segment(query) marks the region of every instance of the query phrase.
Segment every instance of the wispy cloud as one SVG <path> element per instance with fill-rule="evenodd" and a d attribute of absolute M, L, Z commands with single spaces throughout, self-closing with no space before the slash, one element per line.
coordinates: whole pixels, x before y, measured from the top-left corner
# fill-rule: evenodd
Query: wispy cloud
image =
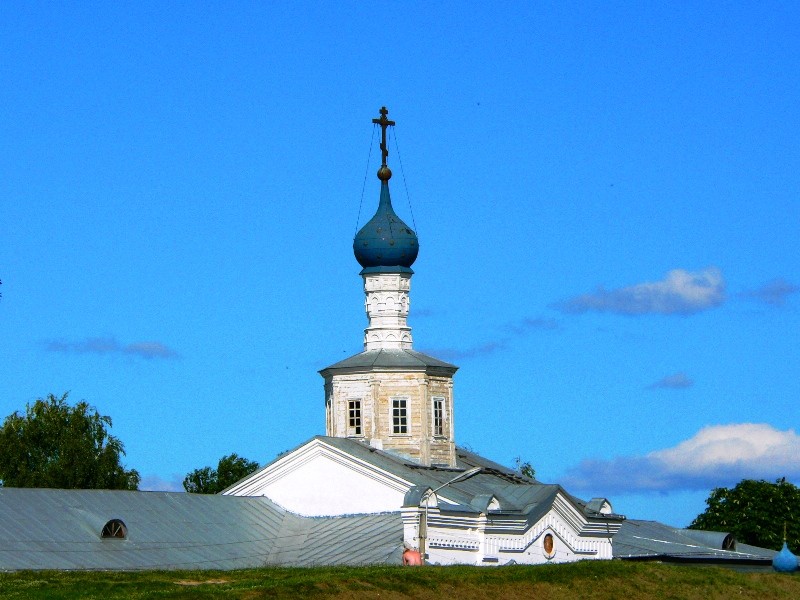
<path fill-rule="evenodd" d="M 170 479 L 165 479 L 157 475 L 150 474 L 142 477 L 138 488 L 142 491 L 172 491 L 183 492 L 184 490 L 182 483 L 184 478 L 175 473 Z"/>
<path fill-rule="evenodd" d="M 65 341 L 57 340 L 47 342 L 45 347 L 48 351 L 65 353 L 80 354 L 90 353 L 95 354 L 114 354 L 129 355 L 147 359 L 160 358 L 173 358 L 178 357 L 177 353 L 160 342 L 154 341 L 146 341 L 122 344 L 113 337 L 96 337 L 78 341 Z"/>
<path fill-rule="evenodd" d="M 175 352 L 159 342 L 151 341 L 146 342 L 138 342 L 130 344 L 122 348 L 122 353 L 136 355 L 145 358 L 169 358 L 178 356 Z"/>
<path fill-rule="evenodd" d="M 691 379 L 683 372 L 679 372 L 674 374 L 666 376 L 659 380 L 647 386 L 646 389 L 683 389 L 688 388 L 694 385 L 694 381 Z"/>
<path fill-rule="evenodd" d="M 674 447 L 652 452 L 644 456 L 629 456 L 606 460 L 586 460 L 570 471 L 560 482 L 566 487 L 578 490 L 601 490 L 613 493 L 689 490 L 707 490 L 715 487 L 732 485 L 744 478 L 772 480 L 784 476 L 791 479 L 800 479 L 800 437 L 792 429 L 780 431 L 767 424 L 742 423 L 704 427 L 697 434 Z"/>
<path fill-rule="evenodd" d="M 556 319 L 540 317 L 534 318 L 525 318 L 519 321 L 512 323 L 507 326 L 507 330 L 516 335 L 526 335 L 535 331 L 553 331 L 561 329 L 561 325 Z"/>
<path fill-rule="evenodd" d="M 795 285 L 781 278 L 777 278 L 766 283 L 757 289 L 744 291 L 740 295 L 745 298 L 761 302 L 778 307 L 784 306 L 788 297 L 800 291 L 800 286 Z"/>
<path fill-rule="evenodd" d="M 721 305 L 725 299 L 725 282 L 721 271 L 715 267 L 709 267 L 701 271 L 691 272 L 681 269 L 670 270 L 661 281 L 641 283 L 609 291 L 600 286 L 596 292 L 571 298 L 552 305 L 563 313 L 583 313 L 589 311 L 607 312 L 626 315 L 662 314 L 667 315 L 689 315 Z"/>
<path fill-rule="evenodd" d="M 444 360 L 459 360 L 492 354 L 506 347 L 505 341 L 493 341 L 485 344 L 464 349 L 446 348 L 429 350 L 425 350 L 425 352 Z"/>
<path fill-rule="evenodd" d="M 503 329 L 508 334 L 498 339 L 466 348 L 445 348 L 426 350 L 424 351 L 445 360 L 459 360 L 473 358 L 493 354 L 508 347 L 514 339 L 526 336 L 541 331 L 556 331 L 561 329 L 561 324 L 556 319 L 540 317 L 528 317 L 505 325 Z"/>

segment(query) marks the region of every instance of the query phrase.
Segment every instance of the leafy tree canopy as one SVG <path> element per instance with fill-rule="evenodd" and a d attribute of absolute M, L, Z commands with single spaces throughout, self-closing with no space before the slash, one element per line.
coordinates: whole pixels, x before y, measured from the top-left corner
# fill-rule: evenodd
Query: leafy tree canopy
<path fill-rule="evenodd" d="M 253 472 L 259 468 L 258 462 L 248 460 L 234 453 L 221 458 L 216 469 L 207 466 L 188 473 L 184 479 L 183 486 L 186 491 L 192 493 L 214 494 L 222 491 Z"/>
<path fill-rule="evenodd" d="M 515 469 L 519 474 L 523 476 L 531 479 L 535 479 L 535 470 L 532 465 L 529 461 L 524 461 L 519 455 L 514 459 L 515 463 Z"/>
<path fill-rule="evenodd" d="M 708 508 L 689 525 L 692 529 L 732 532 L 739 542 L 779 550 L 784 540 L 784 524 L 786 528 L 786 539 L 792 552 L 797 553 L 800 549 L 800 488 L 782 478 L 773 483 L 762 480 L 743 480 L 731 489 L 725 488 L 714 488 L 706 502 Z"/>
<path fill-rule="evenodd" d="M 108 432 L 112 425 L 111 417 L 101 415 L 84 400 L 71 407 L 67 401 L 68 392 L 59 398 L 51 394 L 26 406 L 25 413 L 16 412 L 6 417 L 0 432 L 0 485 L 11 487 L 42 487 L 72 489 L 138 489 L 140 477 L 136 470 L 125 470 L 119 460 L 124 453 L 123 443 Z"/>

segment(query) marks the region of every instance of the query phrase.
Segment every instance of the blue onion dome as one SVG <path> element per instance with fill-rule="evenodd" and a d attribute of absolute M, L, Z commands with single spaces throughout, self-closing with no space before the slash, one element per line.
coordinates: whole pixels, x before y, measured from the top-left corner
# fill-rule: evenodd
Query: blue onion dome
<path fill-rule="evenodd" d="M 789 549 L 785 540 L 782 549 L 774 557 L 772 563 L 774 570 L 780 572 L 792 572 L 798 569 L 798 559 Z"/>
<path fill-rule="evenodd" d="M 353 244 L 354 254 L 361 267 L 402 267 L 409 268 L 414 262 L 418 253 L 418 240 L 414 231 L 399 218 L 392 208 L 388 183 L 391 173 L 388 167 L 383 165 L 378 172 L 378 176 L 381 181 L 380 201 L 376 213 L 356 235 Z"/>

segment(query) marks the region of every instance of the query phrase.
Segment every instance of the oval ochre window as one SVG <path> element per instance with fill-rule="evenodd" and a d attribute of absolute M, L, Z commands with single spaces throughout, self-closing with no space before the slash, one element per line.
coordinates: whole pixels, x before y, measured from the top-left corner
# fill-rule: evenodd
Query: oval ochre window
<path fill-rule="evenodd" d="M 102 538 L 110 538 L 125 539 L 127 534 L 127 528 L 123 521 L 119 519 L 112 519 L 106 523 L 102 530 L 101 535 Z"/>
<path fill-rule="evenodd" d="M 543 547 L 545 554 L 549 557 L 553 556 L 554 546 L 554 539 L 552 534 L 549 533 L 544 536 Z"/>

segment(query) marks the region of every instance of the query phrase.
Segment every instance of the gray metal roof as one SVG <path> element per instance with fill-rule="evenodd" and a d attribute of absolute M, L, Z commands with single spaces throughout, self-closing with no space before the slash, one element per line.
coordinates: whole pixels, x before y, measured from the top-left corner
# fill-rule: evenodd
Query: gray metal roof
<path fill-rule="evenodd" d="M 226 569 L 276 565 L 317 565 L 400 563 L 404 528 L 399 513 L 319 518 L 307 518 L 287 512 L 267 499 L 165 492 L 150 492 L 0 488 L 0 570 L 35 569 Z M 102 539 L 102 527 L 111 519 L 121 519 L 127 527 L 127 539 Z"/>
<path fill-rule="evenodd" d="M 394 454 L 373 448 L 356 440 L 336 437 L 315 436 L 321 441 L 407 481 L 413 486 L 407 500 L 413 504 L 414 489 L 421 495 L 427 488 L 434 489 L 451 480 L 459 474 L 473 467 L 482 467 L 482 472 L 465 480 L 450 484 L 439 493 L 441 510 L 476 514 L 480 512 L 479 507 L 487 497 L 494 496 L 500 504 L 500 509 L 489 513 L 490 522 L 494 517 L 523 519 L 533 524 L 549 510 L 557 494 L 560 493 L 586 515 L 587 519 L 617 522 L 625 518 L 619 515 L 600 515 L 593 511 L 587 510 L 585 502 L 571 495 L 555 484 L 544 484 L 520 475 L 510 469 L 465 449 L 457 448 L 457 464 L 455 468 L 434 466 L 426 467 Z"/>
<path fill-rule="evenodd" d="M 400 513 L 309 518 L 290 513 L 265 498 L 156 492 L 0 488 L 0 570 L 37 569 L 104 569 L 125 570 L 148 569 L 227 569 L 274 565 L 320 565 L 399 564 L 404 533 Z M 471 453 L 459 451 L 458 469 L 423 468 L 354 441 L 340 438 L 322 438 L 325 442 L 347 447 L 353 454 L 369 452 L 372 463 L 413 482 L 417 493 L 441 485 L 468 467 L 483 466 L 487 470 L 465 481 L 449 484 L 440 505 L 443 511 L 476 512 L 493 495 L 501 504 L 500 518 L 513 514 L 533 523 L 546 513 L 559 491 L 582 507 L 585 503 L 566 494 L 560 487 L 517 477 L 509 470 Z M 739 544 L 732 550 L 722 550 L 727 533 L 680 530 L 654 521 L 627 520 L 613 539 L 614 558 L 769 564 L 776 551 Z M 121 519 L 127 527 L 127 539 L 101 539 L 102 527 L 111 519 Z M 621 517 L 609 514 L 608 519 L 618 521 Z"/>
<path fill-rule="evenodd" d="M 326 377 L 334 371 L 341 372 L 356 372 L 378 370 L 414 370 L 432 373 L 440 372 L 451 376 L 459 367 L 427 355 L 423 353 L 408 349 L 380 349 L 362 352 L 322 369 L 319 373 Z"/>
<path fill-rule="evenodd" d="M 776 551 L 738 543 L 730 550 L 723 550 L 729 534 L 724 532 L 704 532 L 675 528 L 654 521 L 634 520 L 626 520 L 613 539 L 613 554 L 614 558 L 641 560 L 645 559 L 670 561 L 738 563 L 766 564 L 771 561 Z"/>

